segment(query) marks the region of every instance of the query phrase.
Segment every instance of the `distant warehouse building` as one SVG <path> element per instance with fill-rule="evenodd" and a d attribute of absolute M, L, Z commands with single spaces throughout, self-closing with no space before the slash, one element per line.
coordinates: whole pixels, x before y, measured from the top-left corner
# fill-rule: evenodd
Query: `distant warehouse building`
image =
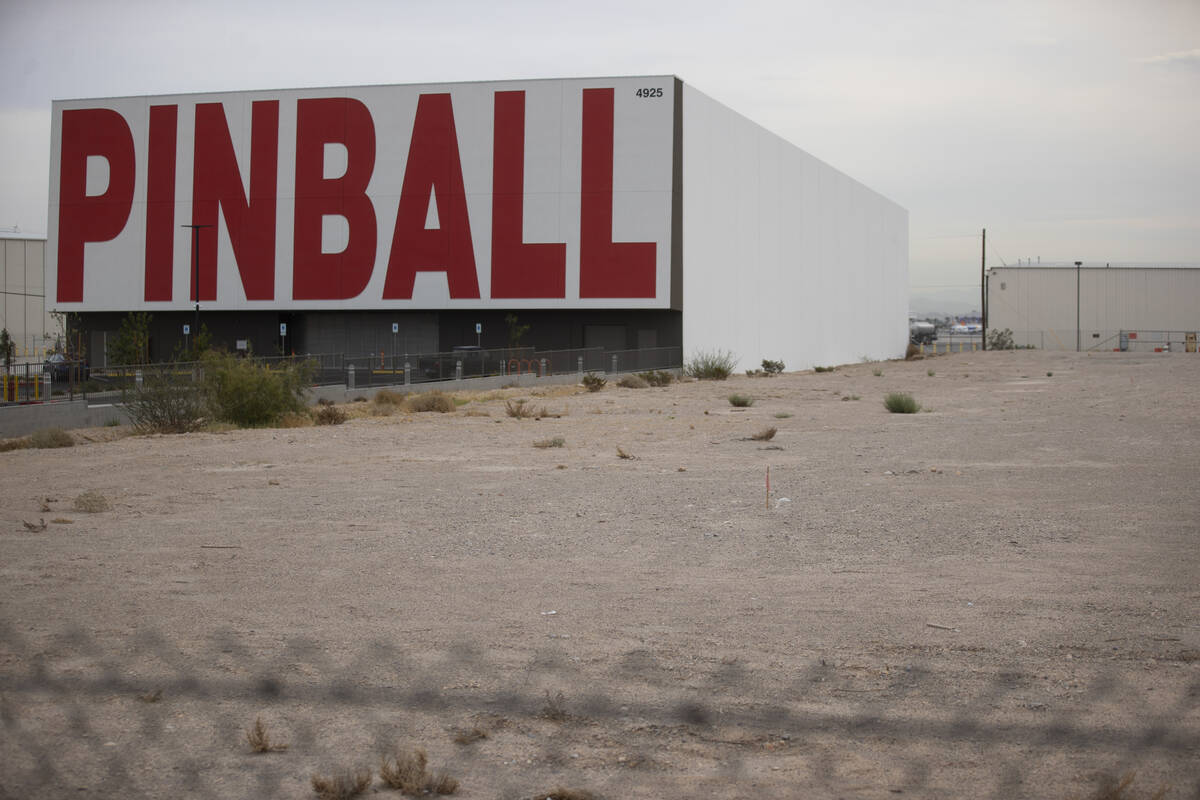
<path fill-rule="evenodd" d="M 988 273 L 988 331 L 1011 329 L 1016 346 L 1032 345 L 1043 350 L 1150 350 L 1169 347 L 1174 350 L 1196 352 L 1196 335 L 1200 328 L 1200 268 L 1178 267 L 1093 267 L 1066 266 L 989 268 Z"/>
<path fill-rule="evenodd" d="M 541 348 L 730 350 L 749 368 L 764 358 L 783 359 L 790 368 L 902 355 L 907 338 L 907 211 L 670 75 L 645 77 L 354 87 L 58 101 L 53 104 L 47 283 L 54 310 L 76 312 L 93 366 L 101 365 L 105 343 L 131 310 L 153 313 L 152 356 L 163 358 L 182 342 L 182 327 L 192 322 L 197 282 L 203 322 L 220 343 L 251 342 L 256 353 L 436 352 L 463 345 L 505 346 L 510 313 L 530 328 L 522 342 Z"/>
<path fill-rule="evenodd" d="M 43 360 L 54 343 L 52 332 L 56 326 L 48 311 L 44 288 L 46 237 L 13 232 L 0 231 L 0 328 L 7 330 L 13 346 L 14 363 Z"/>

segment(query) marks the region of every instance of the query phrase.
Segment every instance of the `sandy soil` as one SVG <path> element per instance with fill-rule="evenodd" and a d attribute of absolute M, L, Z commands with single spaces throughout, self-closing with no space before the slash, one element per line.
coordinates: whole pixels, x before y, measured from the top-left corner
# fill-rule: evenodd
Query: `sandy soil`
<path fill-rule="evenodd" d="M 1085 798 L 1103 777 L 1136 770 L 1136 797 L 1168 784 L 1168 798 L 1200 798 L 1200 472 L 1200 359 L 1185 355 L 1002 352 L 839 367 L 836 372 L 591 392 L 574 387 L 478 395 L 455 412 L 360 417 L 342 426 L 120 438 L 62 450 L 0 452 L 0 797 L 313 797 L 309 776 L 359 765 L 377 770 L 381 752 L 417 745 L 459 780 L 461 798 L 541 798 L 559 786 L 604 797 Z M 285 751 L 253 755 L 243 733 L 259 716 Z M 505 400 L 520 396 L 561 416 L 522 421 L 505 416 Z M 911 391 L 928 412 L 890 415 L 880 402 L 887 391 Z M 73 499 L 93 489 L 113 506 L 96 514 L 73 510 Z M 733 409 L 726 397 L 736 391 L 756 398 L 751 409 Z M 473 728 L 487 737 L 461 745 L 454 736 Z M 779 430 L 768 442 L 747 438 L 769 426 Z M 559 436 L 563 448 L 532 446 Z M 367 796 L 387 791 L 376 777 Z"/>

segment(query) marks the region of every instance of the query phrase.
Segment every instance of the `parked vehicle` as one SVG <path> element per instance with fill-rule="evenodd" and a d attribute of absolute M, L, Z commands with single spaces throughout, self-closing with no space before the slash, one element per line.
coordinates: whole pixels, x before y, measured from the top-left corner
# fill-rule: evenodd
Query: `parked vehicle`
<path fill-rule="evenodd" d="M 910 342 L 914 344 L 930 344 L 938 339 L 936 327 L 932 323 L 925 321 L 914 321 L 910 323 Z"/>

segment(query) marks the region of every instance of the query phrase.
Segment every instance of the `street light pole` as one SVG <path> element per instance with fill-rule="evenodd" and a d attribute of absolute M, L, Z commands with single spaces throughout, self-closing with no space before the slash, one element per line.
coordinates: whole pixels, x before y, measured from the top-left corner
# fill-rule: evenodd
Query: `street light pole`
<path fill-rule="evenodd" d="M 1081 352 L 1081 333 L 1080 310 L 1080 270 L 1082 261 L 1073 262 L 1076 266 L 1077 288 L 1077 352 Z"/>
<path fill-rule="evenodd" d="M 202 228 L 212 227 L 212 224 L 185 224 L 180 227 L 193 229 L 193 280 L 195 307 L 194 335 L 199 336 L 200 331 L 199 322 L 200 305 L 199 296 L 199 230 Z"/>

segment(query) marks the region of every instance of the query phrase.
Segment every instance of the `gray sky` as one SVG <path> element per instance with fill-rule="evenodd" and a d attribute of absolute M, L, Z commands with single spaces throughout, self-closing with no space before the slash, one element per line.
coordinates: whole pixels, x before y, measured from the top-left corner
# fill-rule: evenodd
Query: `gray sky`
<path fill-rule="evenodd" d="M 673 74 L 910 210 L 910 280 L 915 307 L 931 304 L 955 312 L 976 306 L 981 227 L 988 228 L 988 265 L 1032 257 L 1047 261 L 1200 263 L 1200 3 L 1195 0 L 972 2 L 968 0 L 867 0 L 717 3 L 708 0 L 592 3 L 478 0 L 368 1 L 0 0 L 0 227 L 45 233 L 51 99 L 271 88 L 606 75 Z"/>

